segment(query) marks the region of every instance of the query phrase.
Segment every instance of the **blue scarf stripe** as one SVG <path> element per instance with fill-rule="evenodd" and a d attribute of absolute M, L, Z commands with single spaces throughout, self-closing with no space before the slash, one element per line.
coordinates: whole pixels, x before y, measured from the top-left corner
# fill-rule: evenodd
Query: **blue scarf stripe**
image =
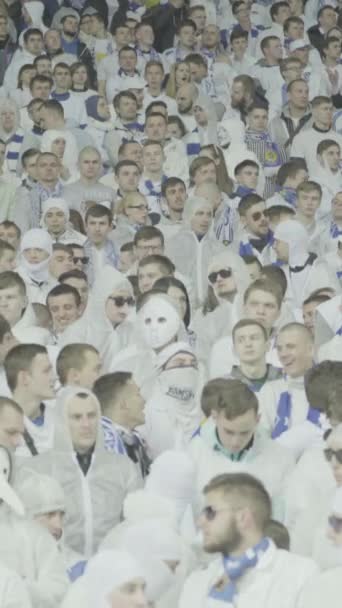
<path fill-rule="evenodd" d="M 276 439 L 285 432 L 289 430 L 290 423 L 292 410 L 292 399 L 291 394 L 287 391 L 283 391 L 280 395 L 277 407 L 277 414 L 275 424 L 272 433 L 272 439 Z M 320 427 L 320 420 L 321 412 L 317 409 L 310 406 L 309 407 L 307 416 L 307 420 L 316 426 Z"/>

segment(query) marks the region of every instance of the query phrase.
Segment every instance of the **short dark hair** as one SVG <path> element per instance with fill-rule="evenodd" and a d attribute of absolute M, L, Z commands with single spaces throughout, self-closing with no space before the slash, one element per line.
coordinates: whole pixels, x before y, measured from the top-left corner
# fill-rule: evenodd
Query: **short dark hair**
<path fill-rule="evenodd" d="M 53 297 L 57 297 L 65 295 L 73 295 L 77 307 L 79 307 L 81 303 L 80 295 L 76 288 L 75 288 L 70 285 L 63 283 L 64 284 L 59 284 L 52 288 L 47 295 L 46 302 L 49 309 L 49 302 Z"/>
<path fill-rule="evenodd" d="M 272 35 L 268 36 L 265 36 L 262 40 L 260 44 L 260 47 L 263 53 L 264 53 L 265 49 L 269 47 L 271 42 L 274 41 L 280 41 L 279 37 L 277 36 Z"/>
<path fill-rule="evenodd" d="M 97 379 L 94 385 L 93 390 L 101 406 L 101 412 L 105 415 L 110 412 L 112 406 L 119 397 L 122 390 L 132 378 L 132 373 L 123 371 L 119 371 L 112 373 L 106 374 Z"/>
<path fill-rule="evenodd" d="M 0 259 L 1 259 L 4 252 L 6 251 L 10 251 L 13 253 L 17 252 L 16 251 L 14 247 L 11 244 L 4 240 L 0 239 Z"/>
<path fill-rule="evenodd" d="M 230 36 L 230 43 L 234 42 L 235 40 L 243 38 L 247 41 L 248 41 L 248 32 L 245 31 L 240 28 L 234 28 Z"/>
<path fill-rule="evenodd" d="M 30 28 L 23 32 L 23 39 L 25 43 L 27 43 L 30 37 L 34 35 L 39 35 L 43 41 L 43 35 L 40 29 L 36 28 Z"/>
<path fill-rule="evenodd" d="M 269 280 L 277 285 L 281 290 L 283 296 L 284 298 L 287 290 L 287 284 L 288 284 L 286 275 L 284 271 L 281 267 L 271 264 L 262 267 L 261 279 Z"/>
<path fill-rule="evenodd" d="M 127 90 L 126 91 L 122 91 L 116 94 L 113 99 L 113 103 L 114 107 L 117 110 L 119 108 L 120 102 L 122 98 L 126 97 L 130 99 L 136 103 L 137 106 L 137 101 L 135 95 L 131 92 Z"/>
<path fill-rule="evenodd" d="M 26 286 L 24 281 L 20 275 L 16 272 L 12 271 L 5 271 L 0 274 L 0 291 L 9 288 L 14 287 L 18 287 L 19 290 L 22 296 L 26 296 Z"/>
<path fill-rule="evenodd" d="M 237 164 L 234 170 L 234 176 L 238 176 L 242 171 L 244 169 L 247 167 L 251 166 L 257 169 L 258 173 L 260 171 L 259 166 L 255 161 L 247 159 Z"/>
<path fill-rule="evenodd" d="M 172 275 L 175 271 L 175 267 L 171 260 L 167 257 L 163 255 L 156 254 L 152 254 L 145 257 L 139 262 L 138 266 L 138 270 L 150 264 L 154 264 L 158 265 L 159 269 L 167 276 Z"/>
<path fill-rule="evenodd" d="M 7 354 L 5 358 L 4 365 L 8 385 L 12 392 L 16 389 L 18 378 L 20 371 L 30 371 L 32 363 L 35 357 L 40 354 L 47 354 L 47 350 L 46 347 L 38 344 L 20 344 L 13 347 Z"/>
<path fill-rule="evenodd" d="M 297 159 L 293 159 L 283 164 L 279 169 L 277 173 L 276 182 L 278 186 L 283 186 L 286 181 L 289 177 L 292 178 L 296 177 L 297 173 L 302 170 L 307 171 L 307 167 L 306 163 L 304 159 L 299 158 Z"/>
<path fill-rule="evenodd" d="M 119 173 L 122 167 L 135 167 L 138 171 L 140 175 L 141 171 L 136 162 L 135 162 L 131 160 L 120 160 L 115 166 L 114 172 L 117 177 Z"/>
<path fill-rule="evenodd" d="M 56 362 L 56 369 L 59 380 L 62 385 L 66 385 L 69 370 L 74 369 L 81 371 L 86 362 L 86 356 L 88 352 L 98 354 L 97 349 L 91 345 L 86 343 L 72 343 L 63 347 L 59 353 Z"/>
<path fill-rule="evenodd" d="M 158 279 L 154 284 L 154 288 L 162 292 L 167 293 L 170 287 L 175 287 L 181 290 L 185 296 L 186 302 L 186 312 L 183 321 L 186 328 L 188 328 L 190 324 L 191 318 L 191 309 L 189 297 L 187 290 L 184 284 L 180 280 L 173 276 L 168 276 Z"/>
<path fill-rule="evenodd" d="M 325 360 L 311 368 L 305 373 L 304 380 L 305 393 L 308 401 L 312 407 L 324 411 L 329 415 L 329 397 L 331 390 L 342 376 L 342 362 Z"/>
<path fill-rule="evenodd" d="M 49 100 L 43 102 L 42 107 L 47 110 L 55 113 L 64 118 L 64 109 L 62 105 L 59 101 L 53 99 L 49 99 Z"/>
<path fill-rule="evenodd" d="M 155 238 L 159 238 L 161 242 L 162 246 L 164 246 L 165 241 L 163 233 L 157 227 L 153 226 L 143 226 L 135 233 L 133 242 L 136 247 L 140 241 L 144 241 L 149 240 Z"/>
<path fill-rule="evenodd" d="M 285 7 L 289 7 L 289 5 L 287 2 L 283 1 L 277 1 L 279 2 L 275 2 L 270 8 L 270 15 L 273 22 L 274 20 L 274 19 L 277 15 L 280 9 L 281 8 Z"/>
<path fill-rule="evenodd" d="M 283 298 L 281 288 L 275 283 L 269 279 L 258 279 L 251 283 L 248 287 L 245 292 L 243 297 L 244 301 L 244 304 L 246 304 L 251 294 L 255 291 L 263 291 L 272 295 L 275 299 L 277 303 L 279 310 L 281 307 Z"/>
<path fill-rule="evenodd" d="M 317 155 L 320 155 L 328 149 L 333 146 L 337 147 L 341 152 L 341 147 L 337 141 L 330 139 L 325 139 L 321 141 L 320 141 L 318 145 L 317 146 Z"/>
<path fill-rule="evenodd" d="M 254 326 L 258 327 L 261 331 L 264 337 L 266 343 L 268 339 L 268 335 L 266 330 L 264 326 L 259 322 L 257 320 L 244 318 L 237 322 L 234 326 L 232 332 L 232 338 L 234 343 L 235 341 L 236 332 L 240 329 L 245 327 Z"/>
<path fill-rule="evenodd" d="M 22 154 L 21 161 L 23 168 L 25 168 L 26 164 L 27 161 L 31 158 L 38 155 L 41 152 L 37 149 L 33 148 L 29 148 Z"/>
<path fill-rule="evenodd" d="M 249 209 L 250 209 L 257 204 L 262 203 L 260 202 L 265 202 L 263 198 L 257 194 L 252 193 L 246 195 L 242 197 L 238 205 L 238 212 L 240 216 L 244 216 Z"/>
<path fill-rule="evenodd" d="M 271 500 L 269 495 L 262 483 L 257 479 L 251 475 L 246 473 L 226 473 L 213 478 L 204 488 L 203 493 L 207 494 L 211 492 L 220 491 L 226 496 L 233 499 L 237 504 L 247 506 L 253 513 L 256 525 L 263 531 L 271 518 L 272 508 Z"/>
<path fill-rule="evenodd" d="M 227 420 L 232 420 L 252 410 L 257 414 L 258 410 L 258 401 L 253 391 L 245 384 L 239 380 L 235 379 L 225 379 L 217 389 L 217 399 L 212 408 L 214 411 L 223 412 Z"/>
<path fill-rule="evenodd" d="M 165 199 L 166 197 L 166 192 L 168 188 L 173 187 L 179 184 L 183 186 L 185 191 L 186 191 L 186 186 L 183 180 L 177 177 L 168 177 L 163 183 L 161 189 L 162 195 Z"/>
<path fill-rule="evenodd" d="M 6 229 L 10 228 L 14 228 L 16 232 L 18 240 L 21 236 L 21 230 L 16 223 L 10 220 L 2 220 L 4 221 L 0 222 L 0 227 L 2 226 Z"/>
<path fill-rule="evenodd" d="M 103 205 L 99 204 L 95 204 L 87 209 L 85 216 L 85 224 L 87 224 L 89 216 L 90 217 L 98 218 L 106 216 L 108 220 L 109 225 L 112 225 L 113 220 L 113 216 L 112 212 L 108 208 Z"/>
<path fill-rule="evenodd" d="M 270 519 L 265 528 L 264 533 L 266 537 L 271 538 L 278 549 L 289 551 L 290 549 L 290 535 L 286 526 L 282 523 L 274 519 Z"/>
<path fill-rule="evenodd" d="M 59 279 L 59 283 L 63 283 L 69 279 L 79 279 L 88 282 L 87 274 L 77 268 L 63 273 L 59 276 L 58 281 Z"/>

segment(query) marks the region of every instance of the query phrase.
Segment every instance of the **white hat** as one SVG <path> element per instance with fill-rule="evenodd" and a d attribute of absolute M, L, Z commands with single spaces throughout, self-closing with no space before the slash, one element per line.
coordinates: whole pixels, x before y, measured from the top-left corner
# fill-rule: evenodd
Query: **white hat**
<path fill-rule="evenodd" d="M 186 453 L 179 450 L 166 450 L 152 462 L 150 473 L 146 479 L 145 490 L 171 499 L 191 502 L 194 490 L 195 470 L 191 459 Z"/>
<path fill-rule="evenodd" d="M 55 197 L 57 198 L 49 198 L 45 200 L 42 204 L 42 218 L 41 222 L 43 226 L 45 216 L 47 212 L 51 210 L 52 208 L 56 208 L 62 211 L 63 211 L 64 214 L 67 220 L 69 220 L 69 207 L 67 203 L 64 199 Z"/>
<path fill-rule="evenodd" d="M 310 48 L 310 43 L 304 39 L 293 40 L 289 45 L 289 51 L 292 52 L 293 52 L 297 50 L 306 48 Z"/>

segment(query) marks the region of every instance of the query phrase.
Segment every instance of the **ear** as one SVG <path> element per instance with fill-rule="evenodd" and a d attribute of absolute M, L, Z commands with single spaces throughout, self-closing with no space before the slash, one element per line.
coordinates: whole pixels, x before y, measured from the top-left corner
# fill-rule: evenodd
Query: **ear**
<path fill-rule="evenodd" d="M 243 531 L 249 530 L 251 528 L 255 525 L 253 516 L 249 508 L 245 507 L 240 510 L 237 511 L 235 516 L 238 529 L 242 532 Z"/>

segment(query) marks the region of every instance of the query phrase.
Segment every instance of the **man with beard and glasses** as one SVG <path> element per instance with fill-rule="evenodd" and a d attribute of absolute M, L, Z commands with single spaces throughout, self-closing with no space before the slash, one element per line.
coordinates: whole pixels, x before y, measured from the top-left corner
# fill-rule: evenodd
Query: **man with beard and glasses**
<path fill-rule="evenodd" d="M 239 255 L 255 255 L 263 264 L 270 258 L 271 246 L 273 236 L 269 226 L 269 221 L 266 215 L 266 205 L 263 199 L 258 194 L 248 194 L 240 200 L 238 207 L 238 211 L 242 228 L 240 235 L 240 240 L 238 244 L 239 249 L 238 251 Z"/>
<path fill-rule="evenodd" d="M 222 474 L 211 480 L 204 490 L 205 505 L 199 519 L 199 524 L 203 537 L 204 550 L 208 553 L 221 553 L 220 557 L 211 562 L 207 568 L 193 572 L 185 583 L 178 608 L 187 608 L 191 606 L 251 606 L 266 608 L 297 608 L 299 597 L 305 584 L 318 573 L 317 567 L 313 561 L 277 548 L 271 539 L 265 536 L 265 529 L 271 518 L 271 500 L 264 487 L 257 479 L 245 473 Z"/>

